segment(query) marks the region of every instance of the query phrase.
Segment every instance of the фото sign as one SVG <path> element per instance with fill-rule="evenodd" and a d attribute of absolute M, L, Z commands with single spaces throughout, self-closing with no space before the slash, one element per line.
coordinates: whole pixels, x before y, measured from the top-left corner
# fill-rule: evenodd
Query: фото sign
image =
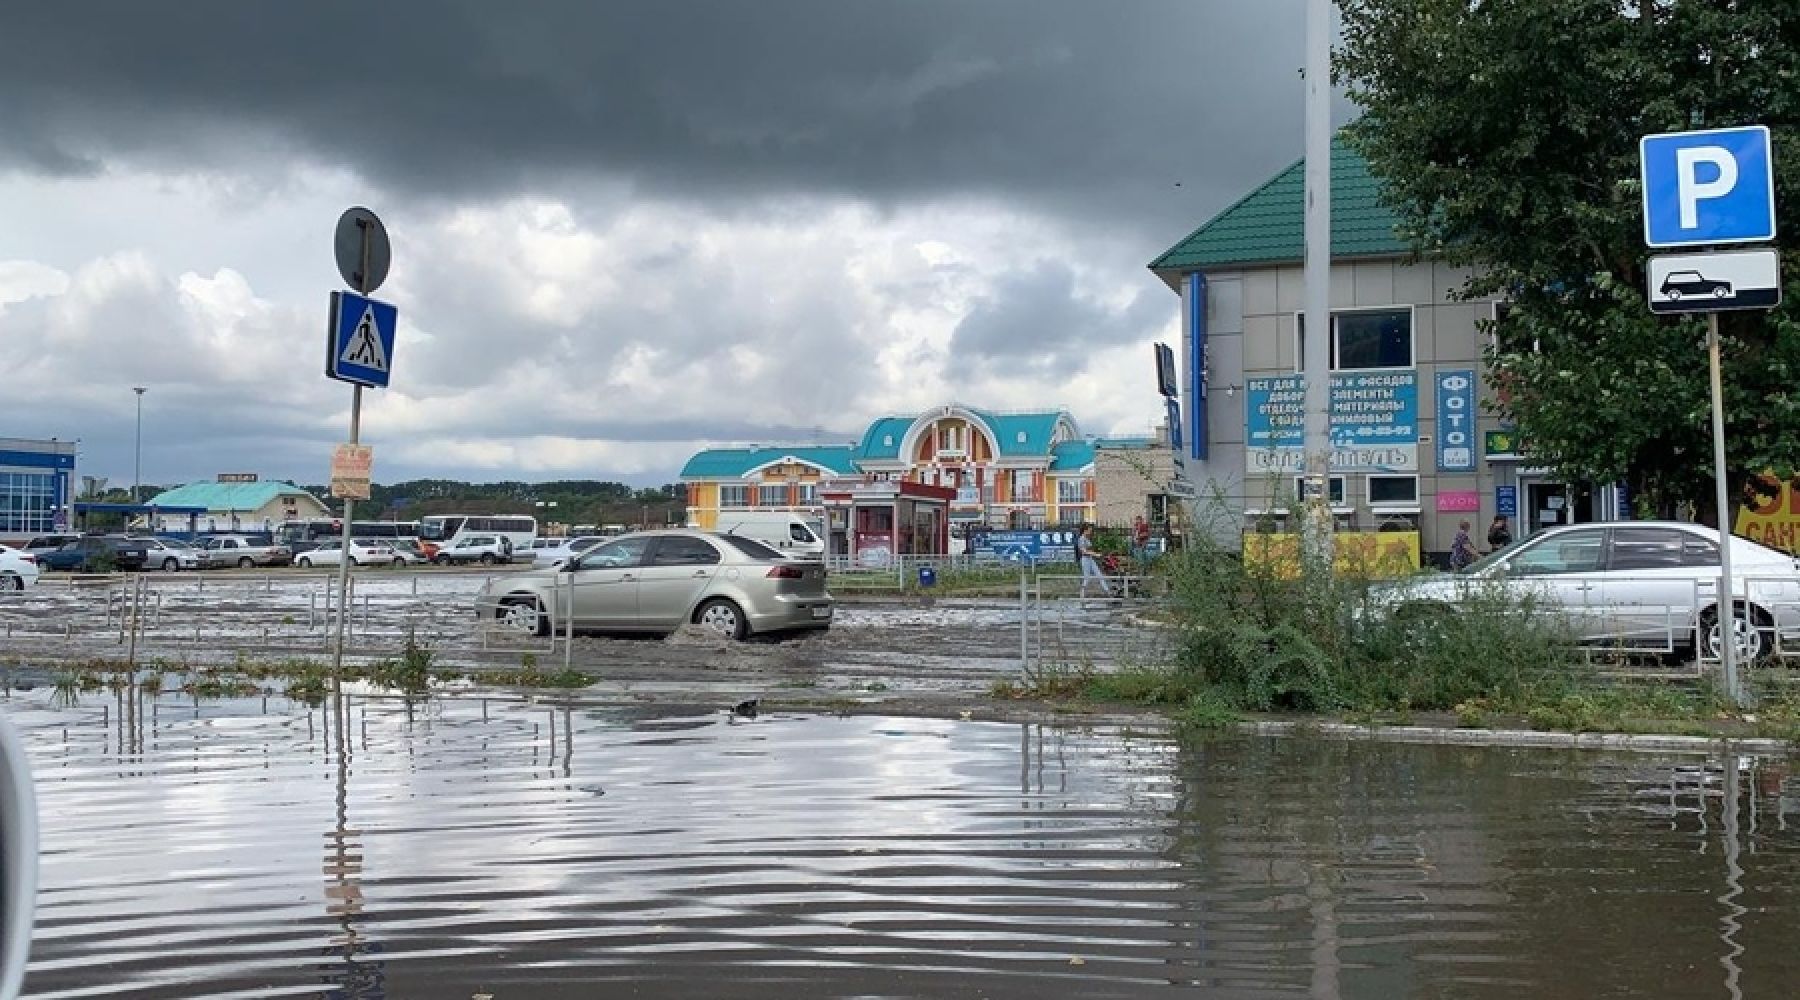
<path fill-rule="evenodd" d="M 1475 372 L 1471 369 L 1439 370 L 1436 375 L 1437 469 L 1443 472 L 1471 472 L 1477 469 L 1474 445 L 1476 418 L 1475 395 Z"/>
<path fill-rule="evenodd" d="M 1331 472 L 1415 472 L 1418 467 L 1418 378 L 1414 370 L 1380 370 L 1331 375 L 1330 412 Z M 1251 474 L 1272 472 L 1300 472 L 1303 468 L 1305 389 L 1301 375 L 1247 379 L 1246 385 L 1248 470 Z"/>

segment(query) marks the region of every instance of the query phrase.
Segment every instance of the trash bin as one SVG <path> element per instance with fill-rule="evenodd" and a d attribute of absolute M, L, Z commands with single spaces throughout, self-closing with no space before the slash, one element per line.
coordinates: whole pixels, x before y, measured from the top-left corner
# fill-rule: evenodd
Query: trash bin
<path fill-rule="evenodd" d="M 918 567 L 918 585 L 922 588 L 930 588 L 935 586 L 936 582 L 936 574 L 935 567 L 927 565 Z"/>

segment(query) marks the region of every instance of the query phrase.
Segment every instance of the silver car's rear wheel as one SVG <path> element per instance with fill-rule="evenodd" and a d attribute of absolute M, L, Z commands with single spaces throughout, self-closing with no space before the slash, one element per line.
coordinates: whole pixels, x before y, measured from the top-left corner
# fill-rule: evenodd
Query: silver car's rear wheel
<path fill-rule="evenodd" d="M 748 631 L 747 622 L 742 612 L 733 602 L 723 599 L 712 599 L 700 606 L 695 615 L 695 622 L 721 635 L 734 640 L 740 640 L 746 637 Z"/>
<path fill-rule="evenodd" d="M 501 626 L 521 633 L 539 636 L 550 635 L 550 622 L 535 598 L 527 597 L 510 597 L 502 601 L 497 612 L 497 620 Z"/>
<path fill-rule="evenodd" d="M 0 590 L 23 591 L 26 587 L 22 576 L 11 574 L 0 576 Z"/>
<path fill-rule="evenodd" d="M 1731 632 L 1735 662 L 1746 665 L 1756 665 L 1766 662 L 1774 652 L 1767 615 L 1758 608 L 1738 607 L 1732 617 Z M 1723 654 L 1725 630 L 1720 625 L 1717 608 L 1709 608 L 1703 613 L 1701 621 L 1707 654 L 1715 661 L 1720 660 Z"/>

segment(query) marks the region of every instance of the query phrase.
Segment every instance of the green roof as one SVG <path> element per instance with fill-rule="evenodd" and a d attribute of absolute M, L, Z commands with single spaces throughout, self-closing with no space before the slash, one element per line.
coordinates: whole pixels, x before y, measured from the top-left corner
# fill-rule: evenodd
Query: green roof
<path fill-rule="evenodd" d="M 1152 270 L 1179 272 L 1245 265 L 1299 263 L 1304 257 L 1304 159 L 1300 160 L 1216 216 L 1151 263 Z M 1333 259 L 1406 255 L 1413 249 L 1395 235 L 1397 218 L 1381 201 L 1382 183 L 1370 173 L 1366 161 L 1340 139 L 1333 139 L 1331 159 L 1331 238 Z"/>
<path fill-rule="evenodd" d="M 255 511 L 285 494 L 306 494 L 304 489 L 292 483 L 283 481 L 261 481 L 250 483 L 197 482 L 162 492 L 148 501 L 151 506 L 174 506 L 203 508 L 209 511 Z"/>
<path fill-rule="evenodd" d="M 897 460 L 902 439 L 916 418 L 910 417 L 889 416 L 872 421 L 854 455 L 858 460 Z"/>
<path fill-rule="evenodd" d="M 1047 472 L 1052 475 L 1060 473 L 1076 473 L 1093 464 L 1095 457 L 1095 447 L 1092 441 L 1067 441 L 1055 445 L 1051 452 L 1053 458 Z"/>
<path fill-rule="evenodd" d="M 1037 456 L 1051 453 L 1051 441 L 1059 421 L 1065 415 L 1058 411 L 997 415 L 977 411 L 979 416 L 987 423 L 998 441 L 1001 456 Z"/>
<path fill-rule="evenodd" d="M 834 475 L 848 475 L 857 471 L 850 446 L 781 446 L 746 448 L 725 448 L 702 450 L 688 460 L 681 473 L 682 478 L 740 478 L 759 468 L 791 459 L 817 466 Z"/>

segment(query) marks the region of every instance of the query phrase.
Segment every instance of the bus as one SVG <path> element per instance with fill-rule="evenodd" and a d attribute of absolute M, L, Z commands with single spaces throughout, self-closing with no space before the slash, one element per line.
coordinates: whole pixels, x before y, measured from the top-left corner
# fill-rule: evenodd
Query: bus
<path fill-rule="evenodd" d="M 454 546 L 462 537 L 489 535 L 510 540 L 513 551 L 529 550 L 537 536 L 538 524 L 534 517 L 526 515 L 434 515 L 422 517 L 418 523 L 418 537 L 427 557 L 434 555 L 438 548 Z"/>
<path fill-rule="evenodd" d="M 315 548 L 323 540 L 340 538 L 342 534 L 342 519 L 312 519 L 284 522 L 275 532 L 277 542 L 288 547 L 296 554 Z M 353 520 L 351 537 L 379 539 L 389 541 L 419 538 L 420 525 L 418 521 L 373 521 Z"/>

